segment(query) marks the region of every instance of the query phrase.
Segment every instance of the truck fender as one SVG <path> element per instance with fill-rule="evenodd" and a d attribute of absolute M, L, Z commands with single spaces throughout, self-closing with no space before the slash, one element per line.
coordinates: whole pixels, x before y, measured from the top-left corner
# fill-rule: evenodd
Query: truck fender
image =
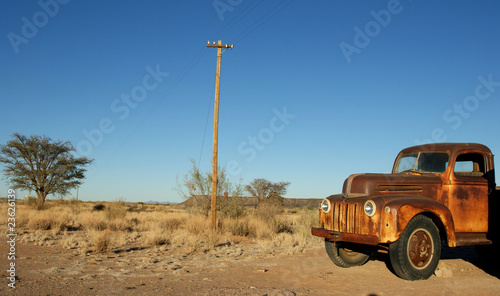
<path fill-rule="evenodd" d="M 388 239 L 391 241 L 396 241 L 401 235 L 407 225 L 412 218 L 419 214 L 423 214 L 431 218 L 441 232 L 445 232 L 447 243 L 449 247 L 456 247 L 456 242 L 455 229 L 452 214 L 446 206 L 436 200 L 420 196 L 418 197 L 408 197 L 392 200 L 386 203 L 386 207 L 390 209 L 389 215 L 396 216 L 385 220 L 392 220 L 395 227 L 393 233 L 396 235 Z M 383 229 L 384 224 L 380 225 Z"/>

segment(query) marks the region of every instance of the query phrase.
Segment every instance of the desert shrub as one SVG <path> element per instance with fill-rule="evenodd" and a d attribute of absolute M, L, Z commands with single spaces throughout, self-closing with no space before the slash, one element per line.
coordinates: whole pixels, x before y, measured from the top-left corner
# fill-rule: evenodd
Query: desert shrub
<path fill-rule="evenodd" d="M 39 207 L 38 206 L 37 198 L 33 196 L 29 195 L 27 195 L 26 198 L 26 204 L 31 207 L 35 208 Z"/>
<path fill-rule="evenodd" d="M 89 231 L 90 230 L 100 231 L 105 230 L 108 226 L 105 215 L 103 212 L 86 212 L 88 213 L 83 213 L 79 215 L 78 219 L 81 226 L 85 229 Z"/>
<path fill-rule="evenodd" d="M 264 200 L 260 201 L 255 211 L 255 215 L 267 222 L 272 224 L 274 219 L 275 220 L 277 216 L 283 213 L 284 209 L 284 207 L 282 201 L 278 199 L 272 198 L 271 198 Z"/>
<path fill-rule="evenodd" d="M 194 196 L 189 199 L 185 205 L 188 212 L 189 213 L 193 215 L 202 215 L 207 217 L 210 215 L 211 209 L 211 199 L 210 195 L 206 195 L 200 196 L 202 195 L 198 196 Z"/>
<path fill-rule="evenodd" d="M 241 198 L 237 196 L 233 196 L 235 197 L 223 198 L 218 198 L 217 203 L 219 210 L 220 215 L 223 217 L 237 218 L 243 216 L 244 212 L 244 207 L 242 204 Z"/>
<path fill-rule="evenodd" d="M 220 231 L 211 229 L 209 231 L 205 232 L 204 238 L 205 244 L 205 250 L 208 250 L 213 249 L 221 244 L 221 243 L 224 239 L 223 234 L 220 233 Z"/>
<path fill-rule="evenodd" d="M 194 252 L 200 249 L 203 245 L 202 238 L 198 235 L 194 235 L 191 233 L 186 229 L 179 229 L 171 238 L 171 243 L 185 247 L 188 254 L 189 253 Z"/>
<path fill-rule="evenodd" d="M 167 217 L 160 221 L 159 220 L 159 225 L 162 229 L 171 231 L 174 230 L 175 230 L 181 227 L 181 225 L 185 224 L 185 219 L 178 218 L 174 217 Z"/>
<path fill-rule="evenodd" d="M 89 233 L 89 242 L 88 246 L 87 251 L 92 251 L 98 253 L 105 253 L 109 251 L 114 247 L 114 243 L 113 236 L 109 231 L 102 232 L 98 231 L 92 231 L 90 232 Z"/>
<path fill-rule="evenodd" d="M 253 217 L 248 219 L 249 231 L 249 236 L 259 239 L 267 239 L 272 238 L 274 232 L 270 224 L 267 222 L 257 217 Z"/>
<path fill-rule="evenodd" d="M 127 210 L 130 212 L 139 212 L 147 210 L 147 205 L 142 202 L 138 202 L 135 204 L 131 204 L 129 205 Z"/>
<path fill-rule="evenodd" d="M 286 233 L 280 233 L 273 236 L 272 241 L 275 247 L 280 248 L 287 247 L 293 247 L 297 244 L 296 243 L 294 239 L 294 236 Z"/>
<path fill-rule="evenodd" d="M 73 197 L 71 198 L 70 198 L 63 203 L 63 205 L 69 205 L 70 210 L 72 214 L 72 215 L 76 215 L 80 214 L 81 210 L 81 201 L 77 200 L 77 199 Z"/>
<path fill-rule="evenodd" d="M 87 229 L 92 229 L 97 231 L 101 231 L 106 229 L 107 227 L 107 223 L 105 221 L 101 220 L 96 220 L 98 221 L 93 222 L 88 225 L 87 224 Z"/>
<path fill-rule="evenodd" d="M 66 229 L 72 222 L 70 217 L 68 213 L 63 209 L 56 207 L 49 212 L 47 211 L 37 211 L 34 215 L 30 217 L 27 224 L 29 228 L 36 230 L 50 230 L 52 229 L 57 231 Z"/>
<path fill-rule="evenodd" d="M 131 225 L 134 226 L 136 226 L 140 223 L 138 218 L 137 217 L 133 217 L 135 218 L 132 218 L 129 220 Z"/>
<path fill-rule="evenodd" d="M 105 208 L 106 217 L 111 220 L 125 218 L 128 209 L 123 199 L 118 199 L 117 201 L 113 202 L 112 202 Z"/>
<path fill-rule="evenodd" d="M 227 223 L 224 223 L 226 230 L 230 232 L 233 235 L 246 237 L 250 235 L 251 231 L 248 219 L 237 219 L 239 220 L 234 220 L 224 221 Z"/>
<path fill-rule="evenodd" d="M 294 232 L 293 226 L 293 222 L 283 217 L 274 217 L 270 222 L 274 233 L 290 233 L 290 234 Z"/>
<path fill-rule="evenodd" d="M 97 204 L 93 206 L 93 211 L 102 211 L 106 208 L 104 204 L 100 203 Z"/>
<path fill-rule="evenodd" d="M 155 246 L 163 245 L 167 245 L 171 244 L 170 239 L 166 233 L 166 232 L 159 229 L 158 229 L 151 231 L 147 232 L 144 236 L 145 238 L 145 242 L 150 245 Z"/>
<path fill-rule="evenodd" d="M 31 229 L 40 230 L 48 230 L 52 229 L 54 222 L 51 218 L 47 217 L 34 217 L 29 221 L 28 225 Z"/>
<path fill-rule="evenodd" d="M 190 233 L 196 235 L 198 235 L 204 233 L 210 229 L 211 225 L 210 220 L 206 217 L 199 215 L 191 215 L 187 220 L 185 224 L 186 230 Z"/>
<path fill-rule="evenodd" d="M 295 223 L 293 232 L 300 235 L 309 237 L 310 235 L 311 227 L 317 227 L 319 222 L 318 215 L 316 210 L 303 210 L 298 213 L 298 218 L 296 223 Z"/>
<path fill-rule="evenodd" d="M 107 227 L 109 230 L 118 231 L 129 231 L 127 232 L 133 231 L 134 226 L 130 219 L 128 220 L 124 218 L 116 219 L 117 218 L 107 221 Z"/>

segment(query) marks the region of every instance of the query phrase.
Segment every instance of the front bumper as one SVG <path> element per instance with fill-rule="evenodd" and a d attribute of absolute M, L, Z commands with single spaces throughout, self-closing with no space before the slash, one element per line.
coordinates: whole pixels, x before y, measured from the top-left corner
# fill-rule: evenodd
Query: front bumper
<path fill-rule="evenodd" d="M 339 241 L 355 243 L 371 245 L 377 245 L 381 242 L 378 236 L 368 235 L 349 233 L 333 231 L 322 228 L 311 228 L 312 235 L 326 238 L 332 241 Z"/>

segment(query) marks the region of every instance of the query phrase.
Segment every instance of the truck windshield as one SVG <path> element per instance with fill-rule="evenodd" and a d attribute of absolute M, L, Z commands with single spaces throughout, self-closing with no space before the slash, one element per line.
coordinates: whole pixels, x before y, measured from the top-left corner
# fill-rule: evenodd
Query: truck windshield
<path fill-rule="evenodd" d="M 448 165 L 449 157 L 448 153 L 436 152 L 417 152 L 419 153 L 414 153 L 403 155 L 397 160 L 394 173 L 416 172 L 423 173 L 443 173 L 446 169 Z"/>

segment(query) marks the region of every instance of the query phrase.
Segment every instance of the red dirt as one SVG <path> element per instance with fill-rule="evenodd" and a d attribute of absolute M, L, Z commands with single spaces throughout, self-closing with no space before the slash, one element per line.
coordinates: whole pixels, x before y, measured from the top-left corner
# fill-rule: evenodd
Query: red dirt
<path fill-rule="evenodd" d="M 317 246 L 301 254 L 288 255 L 259 253 L 259 245 L 254 243 L 220 247 L 207 253 L 184 254 L 171 246 L 139 248 L 115 251 L 105 255 L 93 254 L 83 254 L 76 250 L 70 250 L 57 246 L 36 246 L 25 243 L 16 243 L 16 274 L 15 289 L 8 288 L 7 271 L 10 262 L 6 255 L 0 257 L 2 276 L 0 283 L 0 294 L 5 295 L 189 295 L 500 295 L 500 271 L 497 265 L 481 265 L 477 259 L 474 248 L 444 249 L 438 275 L 424 281 L 409 282 L 396 277 L 387 267 L 383 256 L 360 267 L 346 269 L 340 268 L 331 263 L 319 240 Z M 0 254 L 7 254 L 7 245 L 3 242 L 0 246 Z"/>

